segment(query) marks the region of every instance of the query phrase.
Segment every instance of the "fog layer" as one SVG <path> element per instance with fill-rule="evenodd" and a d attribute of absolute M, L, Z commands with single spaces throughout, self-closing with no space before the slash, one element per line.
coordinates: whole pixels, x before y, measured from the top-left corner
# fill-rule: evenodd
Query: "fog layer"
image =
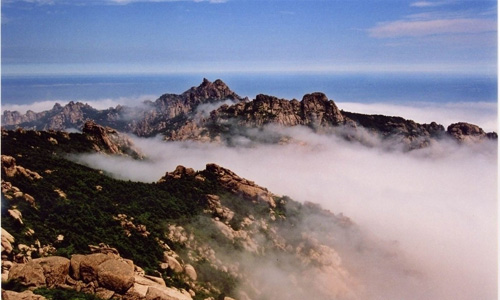
<path fill-rule="evenodd" d="M 137 144 L 150 159 L 145 161 L 134 161 L 130 159 L 96 155 L 78 157 L 79 161 L 111 173 L 115 177 L 149 182 L 156 181 L 167 171 L 173 171 L 178 164 L 202 170 L 206 163 L 217 163 L 251 180 L 277 194 L 290 196 L 293 200 L 316 202 L 335 213 L 342 213 L 360 225 L 361 229 L 379 239 L 394 242 L 400 255 L 405 257 L 425 281 L 425 286 L 417 285 L 421 293 L 414 293 L 407 289 L 408 284 L 389 270 L 366 270 L 366 280 L 374 282 L 364 282 L 372 299 L 389 299 L 396 295 L 404 295 L 405 299 L 419 299 L 423 295 L 428 299 L 497 299 L 497 143 L 487 142 L 470 147 L 460 147 L 453 143 L 444 141 L 426 149 L 404 153 L 396 151 L 385 152 L 376 147 L 369 148 L 332 137 L 316 135 L 307 129 L 297 128 L 286 129 L 286 133 L 304 142 L 299 144 L 277 145 L 254 145 L 250 147 L 229 147 L 221 145 L 186 142 L 164 142 L 158 139 L 136 139 Z M 386 282 L 386 286 L 381 286 L 379 282 Z"/>

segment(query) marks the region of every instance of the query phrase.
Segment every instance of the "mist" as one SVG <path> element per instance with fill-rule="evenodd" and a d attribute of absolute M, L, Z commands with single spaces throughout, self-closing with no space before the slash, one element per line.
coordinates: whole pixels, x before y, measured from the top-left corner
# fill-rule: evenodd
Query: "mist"
<path fill-rule="evenodd" d="M 57 102 L 63 106 L 69 103 L 70 101 L 86 103 L 96 109 L 102 110 L 119 105 L 123 105 L 133 107 L 140 106 L 144 101 L 149 100 L 155 101 L 158 97 L 153 95 L 142 95 L 137 97 L 122 97 L 116 98 L 94 99 L 65 99 L 51 100 L 39 101 L 31 103 L 25 104 L 3 103 L 1 107 L 2 113 L 5 111 L 17 111 L 24 114 L 29 110 L 36 112 L 40 112 L 52 109 Z"/>
<path fill-rule="evenodd" d="M 201 170 L 209 163 L 216 163 L 235 172 L 240 176 L 249 179 L 279 195 L 286 195 L 297 201 L 318 203 L 335 214 L 342 213 L 352 219 L 363 231 L 374 239 L 393 243 L 397 252 L 396 256 L 405 257 L 405 263 L 426 280 L 410 288 L 408 279 L 393 272 L 396 268 L 382 268 L 360 272 L 369 299 L 390 299 L 397 296 L 406 299 L 497 299 L 497 143 L 488 141 L 477 145 L 461 146 L 452 141 L 444 140 L 427 148 L 406 153 L 399 151 L 385 151 L 383 147 L 368 147 L 326 135 L 317 135 L 308 129 L 300 127 L 288 128 L 271 127 L 258 134 L 273 133 L 278 130 L 300 142 L 281 145 L 241 143 L 231 147 L 220 144 L 188 142 L 165 142 L 158 139 L 135 139 L 136 145 L 144 151 L 148 159 L 144 161 L 135 161 L 127 158 L 96 155 L 78 156 L 77 161 L 105 171 L 117 178 L 153 182 L 179 165 Z M 374 262 L 377 258 L 366 252 L 364 260 Z M 341 253 L 341 258 L 349 260 L 349 253 Z"/>
<path fill-rule="evenodd" d="M 402 104 L 378 103 L 337 102 L 338 107 L 346 111 L 368 114 L 379 114 L 391 116 L 400 116 L 414 121 L 420 123 L 430 123 L 434 121 L 446 127 L 452 123 L 461 122 L 466 122 L 479 125 L 486 131 L 498 131 L 497 114 L 498 116 L 497 106 L 497 102 L 450 102 L 446 103 L 424 102 L 414 102 Z"/>

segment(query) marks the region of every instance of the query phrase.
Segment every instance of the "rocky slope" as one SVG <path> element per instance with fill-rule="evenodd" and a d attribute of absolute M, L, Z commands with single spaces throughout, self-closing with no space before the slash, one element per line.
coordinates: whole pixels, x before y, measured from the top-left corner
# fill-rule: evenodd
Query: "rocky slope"
<path fill-rule="evenodd" d="M 421 124 L 403 118 L 378 115 L 369 115 L 343 111 L 338 108 L 335 103 L 322 93 L 306 94 L 301 101 L 281 99 L 272 96 L 258 95 L 254 100 L 242 99 L 220 80 L 212 82 L 205 79 L 198 87 L 193 87 L 180 95 L 172 94 L 164 94 L 154 102 L 146 101 L 141 106 L 132 108 L 121 106 L 99 111 L 85 104 L 71 102 L 63 107 L 57 103 L 52 110 L 36 113 L 29 111 L 24 115 L 17 112 L 5 111 L 2 117 L 2 126 L 7 129 L 19 127 L 48 130 L 62 130 L 70 128 L 81 128 L 88 119 L 92 119 L 98 124 L 111 127 L 140 136 L 152 136 L 160 134 L 167 140 L 223 141 L 231 143 L 235 136 L 241 136 L 255 141 L 254 130 L 262 130 L 271 125 L 282 127 L 306 126 L 319 133 L 336 135 L 368 145 L 372 145 L 371 139 L 375 138 L 396 143 L 405 150 L 410 150 L 425 147 L 440 139 L 451 139 L 461 143 L 476 142 L 490 139 L 497 140 L 497 133 L 486 133 L 476 125 L 464 123 L 451 124 L 446 131 L 444 126 L 433 122 L 429 124 Z M 271 139 L 257 140 L 261 142 L 284 142 L 292 137 L 276 133 Z"/>
<path fill-rule="evenodd" d="M 181 165 L 153 183 L 122 181 L 108 177 L 100 171 L 91 169 L 73 162 L 71 158 L 74 154 L 100 151 L 112 155 L 130 155 L 109 135 L 122 135 L 112 129 L 100 127 L 92 122 L 87 122 L 82 133 L 31 131 L 2 131 L 2 213 L 2 299 L 36 299 L 56 293 L 89 293 L 104 299 L 268 299 L 277 300 L 294 298 L 335 299 L 358 299 L 365 294 L 359 263 L 366 264 L 367 260 L 358 258 L 368 253 L 377 257 L 377 267 L 392 267 L 400 258 L 381 244 L 373 243 L 349 218 L 325 210 L 311 203 L 300 204 L 285 196 L 279 196 L 221 166 L 209 163 L 204 170 L 196 171 Z M 405 266 L 400 272 L 408 272 Z"/>

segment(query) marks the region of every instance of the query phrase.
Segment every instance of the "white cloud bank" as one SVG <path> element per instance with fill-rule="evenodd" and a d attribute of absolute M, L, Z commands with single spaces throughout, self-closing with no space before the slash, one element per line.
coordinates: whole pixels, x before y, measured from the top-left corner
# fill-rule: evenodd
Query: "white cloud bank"
<path fill-rule="evenodd" d="M 409 20 L 399 20 L 391 22 L 377 24 L 377 25 L 369 30 L 370 36 L 377 38 L 419 37 L 432 35 L 453 34 L 475 34 L 487 32 L 496 32 L 497 28 L 496 20 L 467 18 L 463 18 L 461 19 L 446 19 L 424 20 L 415 21 Z"/>
<path fill-rule="evenodd" d="M 365 270 L 383 277 L 376 279 L 368 277 L 363 282 L 371 299 L 392 299 L 395 294 L 401 299 L 445 299 L 454 300 L 497 299 L 497 158 L 496 143 L 484 143 L 475 148 L 459 147 L 452 143 L 443 142 L 433 147 L 404 154 L 396 151 L 388 153 L 374 148 L 369 148 L 330 137 L 316 135 L 304 128 L 291 128 L 287 133 L 308 143 L 304 145 L 263 145 L 252 147 L 227 147 L 219 145 L 188 142 L 174 142 L 166 143 L 156 139 L 138 139 L 137 144 L 149 155 L 150 161 L 134 161 L 124 158 L 94 155 L 81 157 L 80 160 L 93 167 L 105 170 L 121 178 L 150 182 L 158 180 L 167 171 L 173 171 L 178 164 L 203 170 L 206 163 L 217 163 L 251 180 L 275 193 L 289 196 L 296 200 L 316 202 L 335 213 L 343 213 L 367 231 L 384 240 L 397 241 L 400 251 L 395 254 L 405 256 L 425 279 L 422 285 L 409 289 L 406 280 L 388 270 Z M 382 287 L 377 283 L 386 281 L 386 286 Z"/>
<path fill-rule="evenodd" d="M 453 123 L 462 122 L 466 122 L 478 125 L 487 132 L 493 131 L 498 132 L 498 107 L 497 103 L 491 102 L 462 102 L 450 103 L 416 102 L 407 104 L 365 103 L 343 102 L 336 102 L 337 106 L 345 111 L 368 114 L 378 114 L 390 116 L 400 116 L 406 119 L 412 120 L 418 123 L 429 123 L 433 121 L 446 127 Z"/>

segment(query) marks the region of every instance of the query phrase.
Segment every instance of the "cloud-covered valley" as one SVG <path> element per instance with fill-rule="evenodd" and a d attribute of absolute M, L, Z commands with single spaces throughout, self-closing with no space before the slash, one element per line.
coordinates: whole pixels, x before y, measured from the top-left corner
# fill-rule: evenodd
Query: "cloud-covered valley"
<path fill-rule="evenodd" d="M 374 238 L 394 244 L 395 255 L 403 257 L 420 276 L 417 284 L 411 284 L 410 277 L 402 276 L 391 268 L 377 270 L 376 256 L 366 252 L 367 270 L 358 271 L 371 299 L 390 299 L 394 297 L 410 299 L 492 299 L 496 297 L 497 275 L 497 147 L 494 141 L 468 147 L 458 147 L 455 143 L 444 141 L 427 148 L 406 153 L 395 151 L 388 152 L 376 147 L 371 148 L 325 135 L 317 135 L 305 128 L 285 128 L 287 134 L 302 142 L 283 145 L 226 146 L 219 144 L 187 142 L 165 142 L 158 139 L 135 139 L 136 145 L 144 151 L 148 159 L 136 161 L 121 157 L 90 155 L 75 158 L 80 162 L 95 168 L 101 169 L 118 178 L 150 182 L 156 181 L 167 172 L 180 165 L 200 170 L 208 163 L 216 163 L 280 195 L 286 195 L 300 202 L 308 201 L 317 203 L 337 214 L 342 213 L 350 218 Z M 350 253 L 340 253 L 348 265 Z"/>

